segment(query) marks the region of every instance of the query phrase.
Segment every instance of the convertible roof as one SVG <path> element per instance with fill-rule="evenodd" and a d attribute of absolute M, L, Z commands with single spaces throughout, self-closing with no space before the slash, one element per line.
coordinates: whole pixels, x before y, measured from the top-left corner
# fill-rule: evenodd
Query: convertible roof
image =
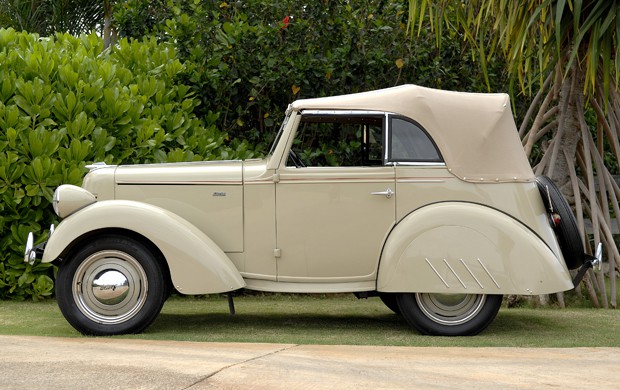
<path fill-rule="evenodd" d="M 298 100 L 293 103 L 292 110 L 301 111 L 305 109 L 368 110 L 383 111 L 399 114 L 415 120 L 429 133 L 439 148 L 449 170 L 455 175 L 463 180 L 474 182 L 520 182 L 534 180 L 534 175 L 523 149 L 511 111 L 509 97 L 505 94 L 467 93 L 439 90 L 412 85 L 405 85 L 396 87 L 368 92 L 330 97 Z"/>

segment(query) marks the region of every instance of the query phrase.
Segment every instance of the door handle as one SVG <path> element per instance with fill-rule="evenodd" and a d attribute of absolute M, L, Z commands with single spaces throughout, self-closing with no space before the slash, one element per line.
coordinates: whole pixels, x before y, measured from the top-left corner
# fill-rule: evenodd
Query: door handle
<path fill-rule="evenodd" d="M 395 193 L 391 188 L 387 188 L 387 190 L 386 191 L 376 192 L 372 192 L 369 194 L 373 195 L 377 195 L 386 196 L 388 199 L 392 197 Z"/>

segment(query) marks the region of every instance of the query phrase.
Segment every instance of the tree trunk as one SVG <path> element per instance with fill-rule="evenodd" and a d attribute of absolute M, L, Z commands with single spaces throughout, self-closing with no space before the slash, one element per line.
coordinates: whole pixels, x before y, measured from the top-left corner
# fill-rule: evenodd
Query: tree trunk
<path fill-rule="evenodd" d="M 547 175 L 554 181 L 575 211 L 583 242 L 587 252 L 592 254 L 593 248 L 585 232 L 584 214 L 592 220 L 594 244 L 603 241 L 614 265 L 620 255 L 611 235 L 611 223 L 609 203 L 611 202 L 615 213 L 620 210 L 613 202 L 617 199 L 609 171 L 604 165 L 602 139 L 604 134 L 611 139 L 617 159 L 617 151 L 620 147 L 616 141 L 620 128 L 612 129 L 602 109 L 595 110 L 599 124 L 598 136 L 595 143 L 589 126 L 585 120 L 584 82 L 585 78 L 576 62 L 563 77 L 563 68 L 561 61 L 556 67 L 554 74 L 548 77 L 533 103 L 538 109 L 538 114 L 534 116 L 535 108 L 530 107 L 525 120 L 532 123 L 528 132 L 523 131 L 530 123 L 523 123 L 520 132 L 526 153 L 529 157 L 535 143 L 551 131 L 552 135 L 551 139 L 543 143 L 543 157 L 535 168 L 536 175 Z M 596 277 L 591 272 L 592 278 L 583 280 L 591 300 L 598 308 L 599 304 L 597 292 L 601 295 L 602 306 L 608 307 L 607 295 L 605 291 L 605 282 L 601 271 Z M 563 305 L 563 296 L 558 294 L 558 302 Z M 597 108 L 597 101 L 590 104 Z M 544 297 L 540 297 L 541 304 L 545 301 Z M 612 294 L 615 296 L 615 282 Z M 616 305 L 614 298 L 612 306 Z"/>
<path fill-rule="evenodd" d="M 547 167 L 543 172 L 553 180 L 570 203 L 574 206 L 575 197 L 573 191 L 570 175 L 569 165 L 575 166 L 576 162 L 577 145 L 581 139 L 581 131 L 580 120 L 577 108 L 582 99 L 584 83 L 583 76 L 574 64 L 564 79 L 560 88 L 557 117 L 558 115 L 558 126 L 553 139 L 553 146 L 549 163 Z"/>
<path fill-rule="evenodd" d="M 103 34 L 103 38 L 104 48 L 108 48 L 110 45 L 114 44 L 115 38 L 115 33 L 112 26 L 112 5 L 110 0 L 104 0 L 104 17 Z"/>

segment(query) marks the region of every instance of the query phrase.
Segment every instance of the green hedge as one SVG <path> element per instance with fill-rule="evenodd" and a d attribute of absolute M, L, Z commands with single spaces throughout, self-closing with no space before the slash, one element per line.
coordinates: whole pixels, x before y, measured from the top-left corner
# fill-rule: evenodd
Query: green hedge
<path fill-rule="evenodd" d="M 179 60 L 174 46 L 151 39 L 130 42 L 122 39 L 113 49 L 103 50 L 102 40 L 95 35 L 77 37 L 61 34 L 47 38 L 0 28 L 0 299 L 38 299 L 53 294 L 53 267 L 48 264 L 26 265 L 23 261 L 24 244 L 28 232 L 33 230 L 41 242 L 51 223 L 58 223 L 50 205 L 55 187 L 64 183 L 80 185 L 88 163 L 102 160 L 108 164 L 205 160 L 225 158 L 246 158 L 253 155 L 245 142 L 227 142 L 227 135 L 216 128 L 217 113 L 205 112 L 200 120 L 193 112 L 201 102 L 178 77 L 186 68 Z"/>

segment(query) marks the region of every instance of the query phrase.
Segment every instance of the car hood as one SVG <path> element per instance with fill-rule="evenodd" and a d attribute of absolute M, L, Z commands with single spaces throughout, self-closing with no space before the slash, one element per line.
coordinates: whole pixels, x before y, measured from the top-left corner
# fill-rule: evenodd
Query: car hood
<path fill-rule="evenodd" d="M 243 177 L 242 173 L 243 167 L 242 161 L 214 161 L 211 162 L 169 163 L 163 164 L 152 164 L 120 166 L 116 169 L 115 176 L 115 180 L 116 184 L 165 184 L 242 184 Z"/>

